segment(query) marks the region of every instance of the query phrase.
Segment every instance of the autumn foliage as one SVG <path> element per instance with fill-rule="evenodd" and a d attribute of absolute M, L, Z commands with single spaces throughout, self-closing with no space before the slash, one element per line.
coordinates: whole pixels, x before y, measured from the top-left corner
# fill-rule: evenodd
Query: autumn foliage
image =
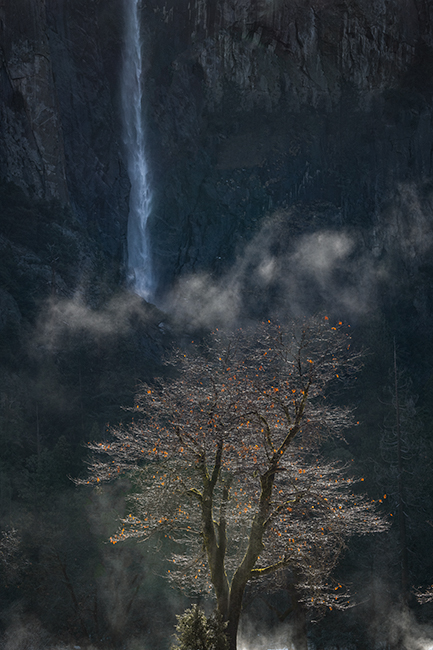
<path fill-rule="evenodd" d="M 187 351 L 176 351 L 168 361 L 176 376 L 143 386 L 137 397 L 133 422 L 129 427 L 111 429 L 112 441 L 89 445 L 98 454 L 91 466 L 91 482 L 106 481 L 128 472 L 134 487 L 129 513 L 111 542 L 163 534 L 178 543 L 168 578 L 192 592 L 211 591 L 216 597 L 220 613 L 228 623 L 228 633 L 232 648 L 236 648 L 236 635 L 245 587 L 250 582 L 289 571 L 300 599 L 309 606 L 346 607 L 349 597 L 341 585 L 331 583 L 330 574 L 349 536 L 380 531 L 385 527 L 369 499 L 359 494 L 342 467 L 334 467 L 320 458 L 320 445 L 332 436 L 342 436 L 345 429 L 354 425 L 351 409 L 333 404 L 332 396 L 354 378 L 359 366 L 359 355 L 352 353 L 349 331 L 340 324 L 331 327 L 327 318 L 284 328 L 266 322 L 253 331 L 239 331 L 228 336 L 215 332 L 204 345 L 191 344 Z"/>

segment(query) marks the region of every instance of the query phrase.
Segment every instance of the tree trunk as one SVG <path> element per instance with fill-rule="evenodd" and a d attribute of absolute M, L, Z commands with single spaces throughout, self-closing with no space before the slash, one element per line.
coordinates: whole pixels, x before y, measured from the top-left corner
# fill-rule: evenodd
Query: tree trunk
<path fill-rule="evenodd" d="M 233 589 L 233 584 L 230 593 L 230 599 L 227 620 L 228 620 L 227 633 L 229 641 L 229 646 L 230 650 L 237 650 L 237 636 L 242 606 L 243 596 L 246 585 L 246 581 L 245 584 L 238 585 L 237 588 Z"/>
<path fill-rule="evenodd" d="M 237 650 L 237 635 L 240 617 L 240 612 L 229 618 L 227 629 L 227 635 L 229 642 L 229 650 Z"/>
<path fill-rule="evenodd" d="M 240 565 L 235 572 L 231 583 L 229 595 L 228 617 L 227 615 L 228 625 L 227 630 L 228 634 L 230 650 L 236 650 L 237 646 L 237 634 L 242 606 L 243 597 L 246 586 L 252 575 L 252 571 L 263 548 L 263 542 L 264 524 L 268 511 L 268 506 L 272 490 L 273 473 L 268 473 L 266 479 L 262 479 L 262 489 L 259 512 L 255 516 L 252 523 L 248 548 Z"/>
<path fill-rule="evenodd" d="M 292 643 L 295 650 L 308 650 L 306 614 L 305 608 L 302 603 L 299 602 L 296 590 L 293 586 L 290 590 L 292 603 L 293 620 L 292 633 Z"/>

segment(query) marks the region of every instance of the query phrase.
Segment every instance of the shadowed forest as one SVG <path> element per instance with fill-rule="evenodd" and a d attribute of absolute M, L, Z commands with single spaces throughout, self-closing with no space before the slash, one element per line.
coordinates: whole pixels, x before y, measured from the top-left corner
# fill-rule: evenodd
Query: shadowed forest
<path fill-rule="evenodd" d="M 6 650 L 59 648 L 168 649 L 175 643 L 176 619 L 195 604 L 192 615 L 219 635 L 221 614 L 232 649 L 247 650 L 429 650 L 433 645 L 433 399 L 433 264 L 432 124 L 433 10 L 428 0 L 375 2 L 208 0 L 139 2 L 141 63 L 140 130 L 146 156 L 146 282 L 145 299 L 131 255 L 128 214 L 132 199 L 131 134 L 125 139 L 125 2 L 8 0 L 0 11 L 0 642 Z"/>

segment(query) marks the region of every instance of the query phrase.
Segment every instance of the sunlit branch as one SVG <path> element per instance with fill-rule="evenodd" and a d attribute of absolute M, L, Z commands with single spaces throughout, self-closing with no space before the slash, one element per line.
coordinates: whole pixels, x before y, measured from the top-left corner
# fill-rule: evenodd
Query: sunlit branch
<path fill-rule="evenodd" d="M 189 488 L 191 489 L 186 490 L 186 494 L 189 495 L 191 495 L 197 498 L 200 504 L 203 500 L 203 495 L 198 490 L 194 488 Z"/>
<path fill-rule="evenodd" d="M 300 502 L 304 498 L 308 491 L 309 490 L 305 490 L 300 492 L 292 499 L 288 499 L 276 507 L 266 520 L 265 519 L 264 526 L 265 528 L 286 508 L 290 506 L 294 506 Z"/>
<path fill-rule="evenodd" d="M 221 465 L 223 448 L 223 442 L 221 438 L 218 443 L 215 458 L 214 466 L 211 479 L 211 484 L 212 488 L 215 486 L 219 477 L 221 469 Z"/>
<path fill-rule="evenodd" d="M 299 407 L 296 408 L 296 417 L 295 424 L 292 426 L 283 442 L 275 453 L 275 457 L 282 455 L 287 448 L 288 448 L 292 441 L 298 433 L 300 429 L 301 423 L 304 413 L 311 384 L 311 380 L 309 380 L 306 385 L 303 392 L 303 396 L 300 402 Z"/>
<path fill-rule="evenodd" d="M 290 563 L 290 558 L 285 558 L 280 561 L 272 565 L 267 566 L 262 568 L 256 568 L 251 571 L 251 578 L 254 579 L 262 578 L 279 570 L 289 565 Z"/>
<path fill-rule="evenodd" d="M 272 452 L 276 452 L 272 443 L 270 428 L 268 422 L 264 416 L 256 411 L 256 413 L 255 413 L 259 420 L 263 423 L 265 431 L 265 439 L 269 448 Z"/>

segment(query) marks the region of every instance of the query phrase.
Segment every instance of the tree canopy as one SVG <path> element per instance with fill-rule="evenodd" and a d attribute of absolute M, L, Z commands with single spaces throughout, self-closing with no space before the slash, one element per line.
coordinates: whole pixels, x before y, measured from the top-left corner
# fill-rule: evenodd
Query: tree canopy
<path fill-rule="evenodd" d="M 236 635 L 246 584 L 289 570 L 300 600 L 307 606 L 346 607 L 349 599 L 342 585 L 332 583 L 329 576 L 349 536 L 381 531 L 386 528 L 370 500 L 360 494 L 342 466 L 332 466 L 320 457 L 320 446 L 332 436 L 342 436 L 345 429 L 354 425 L 352 409 L 337 405 L 333 398 L 357 373 L 360 356 L 352 351 L 350 335 L 342 323 L 332 326 L 326 318 L 293 325 L 288 329 L 268 322 L 253 330 L 240 331 L 227 336 L 216 331 L 205 344 L 191 344 L 188 350 L 178 350 L 170 357 L 173 377 L 143 385 L 137 397 L 132 425 L 111 429 L 112 440 L 89 445 L 98 455 L 91 464 L 90 483 L 111 480 L 127 472 L 134 484 L 129 503 L 131 510 L 111 542 L 162 534 L 178 543 L 178 551 L 173 554 L 168 578 L 192 592 L 214 591 L 222 618 L 228 621 L 228 634 L 232 650 L 236 645 Z"/>

